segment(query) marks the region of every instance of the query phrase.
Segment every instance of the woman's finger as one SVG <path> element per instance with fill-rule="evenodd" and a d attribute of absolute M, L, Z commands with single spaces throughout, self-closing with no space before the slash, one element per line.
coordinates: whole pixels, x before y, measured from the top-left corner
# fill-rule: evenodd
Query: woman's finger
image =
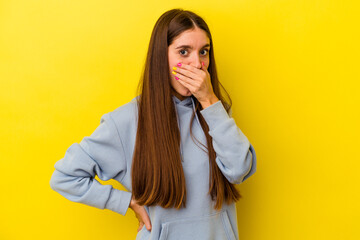
<path fill-rule="evenodd" d="M 142 228 L 144 224 L 143 222 L 139 222 L 139 226 L 137 232 L 139 232 Z"/>
<path fill-rule="evenodd" d="M 147 229 L 150 231 L 151 231 L 152 225 L 151 227 L 151 222 L 146 210 L 143 206 L 137 204 L 136 201 L 134 201 L 132 200 L 130 205 L 132 210 L 134 211 L 137 219 L 139 220 L 140 226 L 138 230 L 139 232 L 145 223 Z"/>
<path fill-rule="evenodd" d="M 177 81 L 183 85 L 185 87 L 191 92 L 193 93 L 194 91 L 195 88 L 196 90 L 196 86 L 189 84 L 188 79 L 187 81 L 186 77 L 180 76 L 182 77 L 178 77 Z"/>
<path fill-rule="evenodd" d="M 181 67 L 173 67 L 173 72 L 175 72 L 179 74 L 177 75 L 181 75 L 189 77 L 189 78 L 194 80 L 198 78 L 198 74 L 196 73 L 194 73 L 188 70 L 180 68 Z"/>
<path fill-rule="evenodd" d="M 201 75 L 201 70 L 191 65 L 187 64 L 184 64 L 184 63 L 180 66 L 176 66 L 177 69 L 184 69 L 197 75 Z M 203 62 L 202 63 L 203 65 Z"/>
<path fill-rule="evenodd" d="M 148 231 L 151 231 L 151 227 L 152 228 L 150 219 L 144 207 L 142 207 L 141 210 L 140 214 L 141 214 L 142 221 L 143 221 Z"/>

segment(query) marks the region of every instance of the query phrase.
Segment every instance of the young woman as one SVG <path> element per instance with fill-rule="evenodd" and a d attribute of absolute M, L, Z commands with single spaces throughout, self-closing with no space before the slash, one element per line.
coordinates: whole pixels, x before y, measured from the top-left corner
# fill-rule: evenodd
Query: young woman
<path fill-rule="evenodd" d="M 55 170 L 50 181 L 51 188 L 70 200 L 102 209 L 108 209 L 124 215 L 129 208 L 133 210 L 139 221 L 137 239 L 208 239 L 223 240 L 238 239 L 236 207 L 235 203 L 241 196 L 234 186 L 243 182 L 256 172 L 256 155 L 253 147 L 231 116 L 231 98 L 228 104 L 221 94 L 215 63 L 213 42 L 208 26 L 202 18 L 192 12 L 179 9 L 173 9 L 166 12 L 158 19 L 153 30 L 143 74 L 138 89 L 140 94 L 129 102 L 102 116 L 99 127 L 88 137 L 84 137 L 80 143 L 74 143 L 67 149 L 64 158 L 55 163 Z M 110 185 L 102 185 L 93 177 L 97 176 L 102 180 L 116 179 L 129 191 L 122 191 L 114 188 Z"/>

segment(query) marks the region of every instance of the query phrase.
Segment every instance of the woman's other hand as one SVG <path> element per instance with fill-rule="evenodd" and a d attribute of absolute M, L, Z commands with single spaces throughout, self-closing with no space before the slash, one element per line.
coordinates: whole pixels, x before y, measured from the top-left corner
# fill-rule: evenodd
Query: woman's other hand
<path fill-rule="evenodd" d="M 136 217 L 139 221 L 139 227 L 137 231 L 138 233 L 142 228 L 145 223 L 145 225 L 148 231 L 151 231 L 151 224 L 150 219 L 148 215 L 146 210 L 145 210 L 144 206 L 141 206 L 136 203 L 135 199 L 132 198 L 129 206 L 135 213 Z"/>

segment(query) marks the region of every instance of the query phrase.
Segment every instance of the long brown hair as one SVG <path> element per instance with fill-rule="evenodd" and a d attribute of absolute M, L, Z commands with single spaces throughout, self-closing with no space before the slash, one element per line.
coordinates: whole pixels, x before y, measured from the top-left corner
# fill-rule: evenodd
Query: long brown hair
<path fill-rule="evenodd" d="M 176 111 L 172 97 L 172 88 L 170 82 L 168 55 L 168 47 L 178 35 L 187 30 L 197 27 L 204 30 L 210 40 L 209 62 L 208 71 L 210 75 L 214 93 L 222 103 L 228 114 L 232 104 L 231 98 L 219 81 L 216 69 L 212 39 L 209 28 L 203 19 L 193 12 L 180 9 L 173 9 L 162 14 L 155 24 L 150 41 L 144 69 L 137 90 L 139 96 L 137 101 L 138 111 L 138 125 L 131 172 L 133 197 L 139 205 L 159 205 L 165 208 L 177 208 L 186 207 L 186 190 L 185 179 L 180 156 L 180 132 L 177 123 Z M 207 147 L 195 140 L 208 149 L 210 169 L 209 178 L 209 192 L 213 201 L 216 199 L 215 209 L 220 210 L 224 200 L 229 204 L 242 197 L 234 185 L 227 180 L 218 167 L 215 160 L 216 156 L 212 143 L 212 138 L 208 133 L 209 129 L 207 124 L 200 112 L 202 109 L 201 105 L 194 96 L 190 96 L 194 99 L 196 112 L 207 140 Z M 223 88 L 229 99 L 230 103 L 226 102 L 220 92 L 220 86 Z M 194 139 L 191 128 L 195 113 L 191 117 L 190 132 L 192 139 Z"/>

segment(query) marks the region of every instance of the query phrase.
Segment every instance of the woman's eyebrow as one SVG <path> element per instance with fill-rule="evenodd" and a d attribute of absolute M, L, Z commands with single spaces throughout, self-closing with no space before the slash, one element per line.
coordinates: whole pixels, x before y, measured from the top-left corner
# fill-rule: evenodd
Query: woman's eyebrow
<path fill-rule="evenodd" d="M 174 49 L 183 48 L 187 48 L 191 49 L 193 48 L 189 45 L 182 45 L 177 47 Z M 210 44 L 205 44 L 202 48 L 210 46 Z"/>

